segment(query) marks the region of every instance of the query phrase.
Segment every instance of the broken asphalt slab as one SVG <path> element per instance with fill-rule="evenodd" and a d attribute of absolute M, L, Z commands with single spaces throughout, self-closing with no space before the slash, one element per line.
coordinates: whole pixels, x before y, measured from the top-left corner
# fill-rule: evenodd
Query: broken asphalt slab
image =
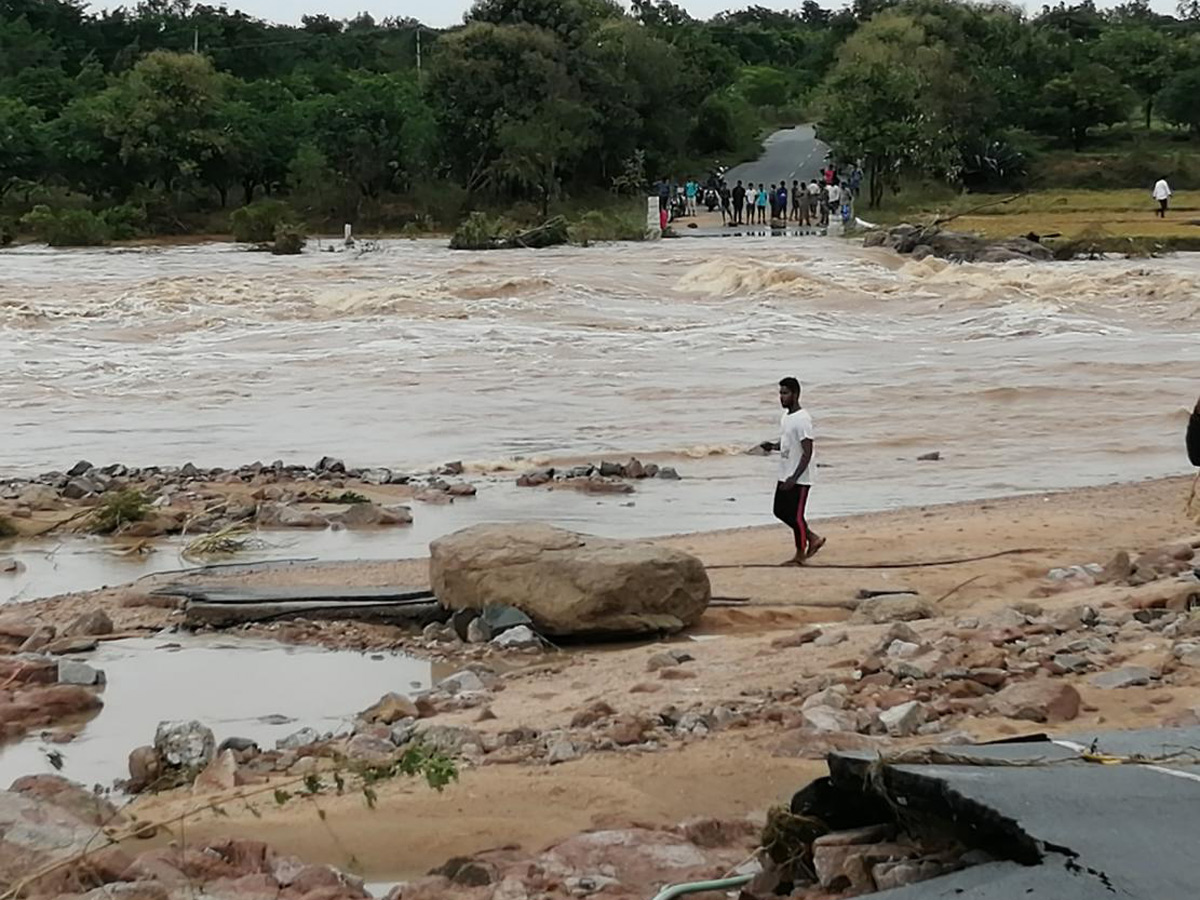
<path fill-rule="evenodd" d="M 959 900 L 1012 900 L 1029 897 L 1050 900 L 1095 900 L 1106 897 L 1152 900 L 1189 900 L 1197 895 L 1196 834 L 1200 819 L 1200 764 L 1199 727 L 1077 735 L 1029 742 L 938 748 L 963 760 L 949 764 L 879 764 L 879 758 L 866 753 L 835 753 L 829 757 L 830 774 L 837 784 L 860 787 L 873 776 L 900 809 L 959 823 L 985 849 L 991 847 L 1010 861 L 991 863 L 873 896 L 889 900 L 952 898 Z M 1124 761 L 1118 764 L 1084 761 L 1079 754 L 1085 750 Z"/>

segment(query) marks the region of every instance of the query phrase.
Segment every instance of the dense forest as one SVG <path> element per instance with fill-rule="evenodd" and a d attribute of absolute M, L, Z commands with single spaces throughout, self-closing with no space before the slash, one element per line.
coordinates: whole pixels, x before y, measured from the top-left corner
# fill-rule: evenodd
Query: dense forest
<path fill-rule="evenodd" d="M 1153 133 L 1184 148 L 1200 124 L 1200 0 L 1185 0 L 1177 18 L 1153 13 L 1143 0 L 1100 11 L 1089 1 L 1028 16 L 1015 7 L 943 0 L 860 0 L 834 13 L 809 0 L 792 13 L 753 7 L 699 21 L 668 0 L 633 0 L 630 12 L 611 0 L 478 0 L 460 27 L 439 31 L 410 20 L 304 18 L 299 26 L 272 24 L 226 9 L 177 0 L 147 0 L 132 8 L 92 13 L 81 0 L 0 0 L 0 232 L 67 233 L 83 241 L 226 227 L 239 206 L 269 204 L 318 226 L 353 220 L 383 227 L 448 225 L 481 205 L 544 214 L 553 203 L 641 192 L 657 177 L 694 174 L 753 155 L 766 127 L 814 120 L 840 159 L 863 162 L 873 204 L 907 177 L 929 178 L 977 189 L 1005 187 L 1030 177 L 1030 160 L 1040 152 L 1084 152 L 1107 135 Z"/>

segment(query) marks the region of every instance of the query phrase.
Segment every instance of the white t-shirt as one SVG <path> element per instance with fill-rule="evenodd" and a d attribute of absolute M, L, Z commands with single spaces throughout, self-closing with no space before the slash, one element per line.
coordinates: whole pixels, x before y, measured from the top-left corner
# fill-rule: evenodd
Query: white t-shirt
<path fill-rule="evenodd" d="M 841 198 L 841 189 L 837 184 L 829 186 L 828 194 L 830 203 L 835 205 L 839 203 Z"/>
<path fill-rule="evenodd" d="M 1161 178 L 1156 184 L 1153 190 L 1153 198 L 1160 201 L 1171 197 L 1172 192 L 1166 180 Z"/>
<path fill-rule="evenodd" d="M 812 416 L 805 410 L 801 409 L 793 413 L 783 412 L 781 419 L 780 461 L 779 482 L 786 481 L 794 475 L 803 457 L 802 440 L 812 440 L 814 436 Z M 795 484 L 812 485 L 815 466 L 815 447 L 814 454 L 805 471 L 797 478 Z"/>

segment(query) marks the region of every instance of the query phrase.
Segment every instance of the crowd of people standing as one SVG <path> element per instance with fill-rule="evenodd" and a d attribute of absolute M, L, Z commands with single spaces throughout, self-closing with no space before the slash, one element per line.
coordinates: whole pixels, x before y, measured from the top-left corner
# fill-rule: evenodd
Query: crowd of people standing
<path fill-rule="evenodd" d="M 793 222 L 803 227 L 827 227 L 835 217 L 848 224 L 853 218 L 854 201 L 862 184 L 862 169 L 856 165 L 842 178 L 832 164 L 822 168 L 819 176 L 806 183 L 794 178 L 789 186 L 785 181 L 770 184 L 745 184 L 740 180 L 731 188 L 724 179 L 714 176 L 704 185 L 694 178 L 678 183 L 665 178 L 656 183 L 663 229 L 673 219 L 697 216 L 701 204 L 711 212 L 720 211 L 723 224 L 729 226 L 766 226 L 783 222 Z"/>
<path fill-rule="evenodd" d="M 853 216 L 853 204 L 862 180 L 861 170 L 855 167 L 847 177 L 841 179 L 833 166 L 826 166 L 820 176 L 806 183 L 794 179 L 789 187 L 785 181 L 767 186 L 762 183 L 745 185 L 740 179 L 732 189 L 722 182 L 720 192 L 723 223 L 731 226 L 752 225 L 766 225 L 773 221 L 794 222 L 802 226 L 827 227 L 833 217 L 839 218 L 847 224 Z"/>

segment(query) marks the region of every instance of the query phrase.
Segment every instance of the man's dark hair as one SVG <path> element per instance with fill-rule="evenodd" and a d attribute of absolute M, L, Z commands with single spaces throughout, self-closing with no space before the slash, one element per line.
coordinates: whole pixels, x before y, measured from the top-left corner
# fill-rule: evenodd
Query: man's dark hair
<path fill-rule="evenodd" d="M 781 387 L 785 388 L 798 395 L 800 394 L 801 389 L 799 381 L 795 378 L 790 376 L 782 379 L 779 383 Z"/>

